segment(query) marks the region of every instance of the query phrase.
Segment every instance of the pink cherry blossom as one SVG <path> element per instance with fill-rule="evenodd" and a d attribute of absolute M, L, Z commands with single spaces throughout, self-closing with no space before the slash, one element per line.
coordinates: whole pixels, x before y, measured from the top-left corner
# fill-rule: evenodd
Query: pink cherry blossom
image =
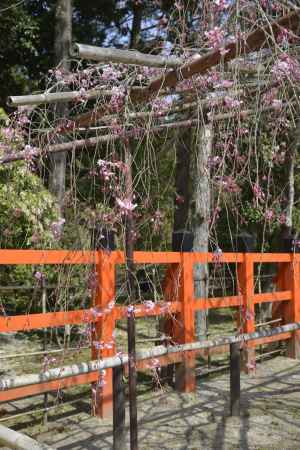
<path fill-rule="evenodd" d="M 134 210 L 137 206 L 137 204 L 133 204 L 130 199 L 126 199 L 126 198 L 122 200 L 118 198 L 116 198 L 117 205 L 118 205 L 122 212 L 126 213 L 125 214 Z"/>
<path fill-rule="evenodd" d="M 221 47 L 224 42 L 224 36 L 225 38 L 224 31 L 219 27 L 214 27 L 213 29 L 207 32 L 205 32 L 205 35 L 207 39 L 210 46 L 211 47 L 215 49 Z"/>

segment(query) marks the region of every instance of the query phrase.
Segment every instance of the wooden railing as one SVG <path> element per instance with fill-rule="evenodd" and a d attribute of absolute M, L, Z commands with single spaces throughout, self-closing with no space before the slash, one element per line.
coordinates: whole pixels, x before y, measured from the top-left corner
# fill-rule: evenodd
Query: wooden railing
<path fill-rule="evenodd" d="M 166 264 L 168 268 L 164 283 L 164 297 L 150 307 L 148 302 L 133 305 L 135 317 L 165 316 L 166 331 L 172 338 L 172 343 L 185 344 L 195 341 L 194 317 L 195 311 L 218 308 L 235 307 L 239 309 L 239 319 L 238 328 L 241 333 L 253 333 L 255 329 L 255 304 L 269 302 L 273 302 L 274 317 L 280 316 L 284 323 L 300 322 L 300 254 L 286 254 L 226 253 L 217 255 L 209 253 L 149 252 L 134 252 L 134 260 L 135 264 Z M 95 266 L 99 283 L 90 309 L 66 311 L 0 317 L 0 332 L 26 331 L 43 328 L 63 326 L 69 324 L 94 323 L 91 359 L 102 358 L 115 355 L 117 351 L 114 341 L 114 332 L 117 321 L 127 317 L 127 306 L 115 305 L 116 287 L 116 266 L 125 263 L 124 252 L 116 251 L 111 252 L 97 251 L 0 250 L 0 265 L 29 264 L 41 265 L 46 264 L 65 265 L 82 264 Z M 111 413 L 112 405 L 112 370 L 108 369 L 104 386 L 99 385 L 99 374 L 95 372 L 10 389 L 0 392 L 0 402 L 6 401 L 81 384 L 92 383 L 94 387 L 93 408 L 96 415 L 103 417 Z M 210 298 L 195 298 L 194 291 L 193 265 L 197 263 L 221 264 L 231 264 L 232 272 L 236 279 L 237 291 L 233 296 Z M 195 352 L 184 355 L 164 356 L 160 358 L 160 364 L 164 365 L 176 362 L 175 378 L 177 389 L 187 392 L 195 390 Z M 288 356 L 295 358 L 300 357 L 299 330 L 257 339 L 244 345 L 243 350 L 243 368 L 249 371 L 255 358 L 255 346 L 278 340 L 288 340 Z M 278 292 L 255 293 L 254 264 L 277 263 L 278 268 L 276 281 Z M 144 370 L 148 364 L 144 360 L 137 363 L 138 370 Z M 227 351 L 229 346 L 224 346 L 221 351 Z"/>

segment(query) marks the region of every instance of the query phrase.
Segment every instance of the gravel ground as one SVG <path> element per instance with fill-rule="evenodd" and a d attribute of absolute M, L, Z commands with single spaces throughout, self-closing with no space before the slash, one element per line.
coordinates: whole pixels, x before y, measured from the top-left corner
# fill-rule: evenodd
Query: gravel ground
<path fill-rule="evenodd" d="M 240 418 L 229 417 L 229 374 L 198 380 L 197 392 L 190 394 L 179 394 L 169 389 L 143 393 L 139 397 L 138 407 L 139 413 L 139 450 L 187 449 L 192 450 L 250 449 L 271 450 L 300 449 L 300 362 L 284 357 L 278 357 L 259 365 L 255 375 L 242 375 L 242 414 Z M 40 425 L 40 417 L 37 421 L 28 416 L 14 423 L 7 421 L 6 425 L 28 434 L 61 450 L 104 450 L 112 448 L 112 420 L 99 421 L 89 415 L 89 401 L 86 395 L 75 403 L 51 414 L 48 429 Z M 29 407 L 29 399 L 18 401 L 18 408 Z M 124 450 L 128 448 L 128 427 L 127 429 L 127 441 L 124 445 Z M 4 405 L 8 411 L 14 409 L 9 405 Z"/>

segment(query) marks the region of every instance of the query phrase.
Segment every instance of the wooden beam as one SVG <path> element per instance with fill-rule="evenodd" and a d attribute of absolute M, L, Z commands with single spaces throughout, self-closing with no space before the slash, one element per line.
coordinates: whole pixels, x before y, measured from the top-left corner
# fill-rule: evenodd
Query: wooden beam
<path fill-rule="evenodd" d="M 46 92 L 38 94 L 34 94 L 21 96 L 12 96 L 8 97 L 7 104 L 12 107 L 33 105 L 59 103 L 63 103 L 77 100 L 81 98 L 82 94 L 78 91 L 73 91 L 69 92 L 59 92 L 51 93 Z M 96 88 L 85 92 L 84 99 L 88 100 L 93 99 L 100 97 L 107 96 L 105 91 Z M 109 95 L 111 95 L 111 91 L 109 91 Z"/>
<path fill-rule="evenodd" d="M 197 58 L 187 63 L 177 70 L 172 70 L 162 77 L 155 80 L 146 88 L 141 88 L 139 92 L 136 91 L 131 100 L 135 102 L 145 101 L 155 94 L 161 89 L 168 87 L 175 87 L 178 82 L 182 80 L 191 78 L 193 75 L 206 73 L 208 70 L 222 62 L 226 63 L 237 57 L 246 55 L 252 52 L 260 50 L 262 48 L 266 48 L 274 46 L 277 36 L 284 28 L 297 34 L 299 32 L 300 14 L 300 9 L 278 20 L 257 29 L 248 35 L 245 40 L 240 40 L 230 43 L 225 46 L 225 55 L 223 55 L 220 49 L 215 50 L 202 57 Z"/>
<path fill-rule="evenodd" d="M 76 264 L 94 264 L 98 262 L 98 256 L 97 252 L 89 251 L 58 250 L 30 250 L 0 249 L 0 265 L 15 265 L 20 264 L 24 265 L 31 264 L 39 265 L 48 264 L 61 264 L 65 265 Z"/>
<path fill-rule="evenodd" d="M 243 56 L 263 48 L 274 46 L 274 40 L 282 30 L 284 28 L 297 34 L 299 30 L 300 17 L 299 14 L 299 8 L 297 10 L 272 23 L 259 28 L 249 34 L 245 40 L 240 40 L 227 44 L 225 48 L 226 53 L 223 57 L 220 49 L 215 50 L 210 52 L 204 56 L 193 59 L 182 66 L 176 69 L 171 70 L 158 79 L 154 80 L 146 87 L 136 88 L 128 93 L 131 103 L 140 103 L 147 102 L 150 98 L 159 93 L 161 89 L 175 88 L 178 82 L 190 78 L 194 75 L 199 74 L 203 74 L 221 62 L 228 62 L 239 56 Z M 94 114 L 93 112 L 76 122 L 78 126 L 88 126 L 91 122 Z M 105 113 L 105 107 L 97 111 L 98 118 Z"/>
<path fill-rule="evenodd" d="M 136 50 L 130 50 L 110 48 L 106 48 L 83 44 L 75 43 L 72 50 L 72 56 L 78 57 L 78 58 L 91 60 L 103 63 L 113 63 L 135 65 L 148 67 L 165 68 L 175 68 L 183 64 L 183 59 L 175 56 L 166 56 L 160 55 L 144 54 Z"/>
<path fill-rule="evenodd" d="M 99 376 L 99 369 L 95 368 L 94 371 L 77 375 L 70 376 L 56 380 L 44 381 L 39 381 L 34 384 L 28 384 L 21 386 L 0 391 L 0 402 L 4 402 L 35 395 L 41 394 L 45 392 L 54 391 L 64 388 L 70 388 L 77 385 L 88 384 L 97 380 Z M 181 352 L 175 352 L 154 356 L 159 360 L 161 367 L 172 363 L 177 363 L 183 360 L 184 354 Z M 271 336 L 258 338 L 254 342 L 256 346 L 279 341 L 291 339 L 292 333 L 290 332 L 284 332 L 279 334 Z M 204 357 L 208 355 L 208 350 L 210 354 L 228 353 L 229 349 L 229 343 L 225 344 L 221 344 L 216 347 L 212 347 L 194 350 L 194 355 L 200 354 Z M 137 369 L 142 371 L 143 370 L 149 370 L 149 361 L 146 359 L 139 359 L 137 362 Z M 123 357 L 124 365 L 128 359 L 125 355 L 125 360 Z M 27 382 L 29 378 L 25 376 Z M 118 357 L 119 362 L 122 361 Z M 112 399 L 106 399 L 109 401 Z"/>
<path fill-rule="evenodd" d="M 240 414 L 240 343 L 231 343 L 230 346 L 230 412 L 231 416 L 239 416 Z"/>

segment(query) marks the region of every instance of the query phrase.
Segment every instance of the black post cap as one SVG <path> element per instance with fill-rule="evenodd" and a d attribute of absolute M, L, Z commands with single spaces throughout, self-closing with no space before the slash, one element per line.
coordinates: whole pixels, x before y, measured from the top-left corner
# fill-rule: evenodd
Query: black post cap
<path fill-rule="evenodd" d="M 91 244 L 93 249 L 98 250 L 107 250 L 111 251 L 115 250 L 116 247 L 115 242 L 115 233 L 110 229 L 105 228 L 99 225 L 96 225 L 94 229 L 92 231 L 92 237 Z"/>
<path fill-rule="evenodd" d="M 300 253 L 300 239 L 297 239 L 291 236 L 283 238 L 282 245 L 284 254 L 285 253 Z"/>
<path fill-rule="evenodd" d="M 174 231 L 172 235 L 172 250 L 178 252 L 191 252 L 193 249 L 194 234 L 192 232 L 188 231 Z"/>
<path fill-rule="evenodd" d="M 238 252 L 246 253 L 250 252 L 254 252 L 256 242 L 255 241 L 255 237 L 249 233 L 245 231 L 238 234 L 237 233 L 236 240 L 236 246 L 235 250 Z"/>

